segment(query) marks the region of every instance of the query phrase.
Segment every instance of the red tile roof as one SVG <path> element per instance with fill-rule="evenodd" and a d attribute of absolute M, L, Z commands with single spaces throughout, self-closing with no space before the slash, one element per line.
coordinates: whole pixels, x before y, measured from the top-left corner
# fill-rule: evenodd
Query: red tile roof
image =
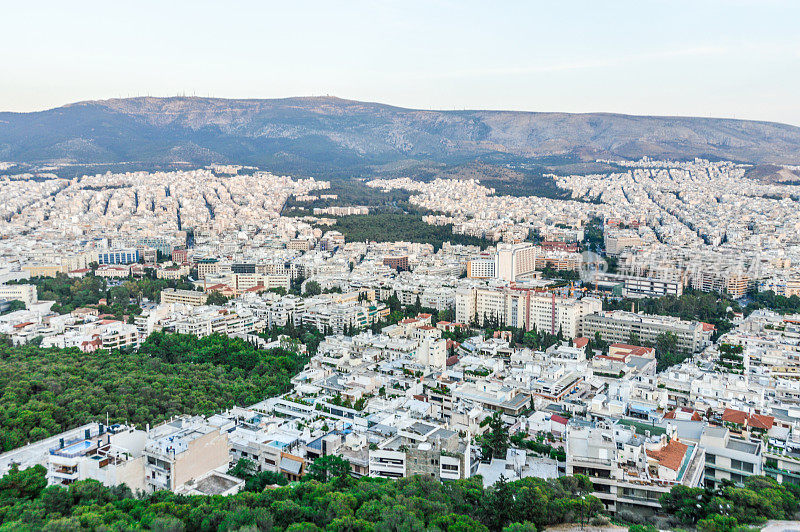
<path fill-rule="evenodd" d="M 658 461 L 660 465 L 675 471 L 679 469 L 688 448 L 688 445 L 682 443 L 676 439 L 671 439 L 664 447 L 659 450 L 646 450 L 648 456 Z"/>
<path fill-rule="evenodd" d="M 743 411 L 726 408 L 723 413 L 722 418 L 723 422 L 728 422 L 743 425 L 745 424 L 748 418 L 748 414 Z"/>
<path fill-rule="evenodd" d="M 584 337 L 578 337 L 573 340 L 573 346 L 579 348 L 583 348 L 588 344 L 589 340 L 588 338 Z"/>
<path fill-rule="evenodd" d="M 689 408 L 683 407 L 679 407 L 668 412 L 664 415 L 664 419 L 679 419 L 676 414 L 679 412 L 686 415 L 684 417 L 689 417 L 690 420 L 695 421 L 701 421 L 702 417 L 696 410 Z"/>
<path fill-rule="evenodd" d="M 774 417 L 765 415 L 757 414 L 751 414 L 748 423 L 750 427 L 766 430 L 771 429 L 774 424 Z"/>

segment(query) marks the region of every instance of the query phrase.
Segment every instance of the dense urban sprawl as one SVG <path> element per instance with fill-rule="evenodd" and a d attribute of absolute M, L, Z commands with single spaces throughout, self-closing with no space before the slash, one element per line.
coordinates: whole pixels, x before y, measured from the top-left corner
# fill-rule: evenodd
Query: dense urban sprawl
<path fill-rule="evenodd" d="M 231 502 L 261 492 L 241 526 L 267 521 L 282 528 L 301 522 L 355 531 L 389 518 L 443 530 L 500 529 L 515 522 L 536 527 L 606 514 L 628 523 L 664 516 L 671 525 L 724 526 L 793 517 L 800 494 L 800 186 L 751 181 L 743 164 L 702 161 L 606 161 L 617 169 L 611 174 L 551 176 L 573 199 L 499 195 L 474 180 L 375 179 L 366 184 L 377 191 L 407 191 L 425 223 L 452 231 L 452 243 L 361 240 L 372 206 L 317 207 L 303 216 L 282 216 L 285 205 L 337 200 L 327 181 L 241 173 L 236 165 L 175 172 L 105 174 L 72 179 L 0 177 L 0 412 L 3 483 L 40 485 L 7 497 L 30 501 L 46 498 L 46 484 L 77 491 L 87 478 L 101 482 L 108 505 L 129 499 L 114 486 L 150 494 L 164 490 L 180 495 L 230 495 Z M 342 503 L 345 486 L 354 492 L 380 490 L 399 507 L 399 491 L 437 494 L 441 508 L 379 513 L 369 497 Z M 151 518 L 182 521 L 188 529 L 219 528 L 236 506 L 225 506 L 216 520 L 172 510 Z M 325 482 L 323 506 L 347 505 L 350 510 L 300 511 L 304 480 Z M 496 512 L 535 491 L 538 495 L 505 516 Z M 346 235 L 348 217 L 359 217 L 357 240 Z M 25 520 L 19 503 L 4 516 L 7 522 Z M 383 217 L 401 225 L 408 214 L 399 210 Z M 74 510 L 63 509 L 58 518 L 69 529 Z M 389 485 L 368 479 L 410 479 Z M 287 518 L 290 503 L 301 517 Z"/>

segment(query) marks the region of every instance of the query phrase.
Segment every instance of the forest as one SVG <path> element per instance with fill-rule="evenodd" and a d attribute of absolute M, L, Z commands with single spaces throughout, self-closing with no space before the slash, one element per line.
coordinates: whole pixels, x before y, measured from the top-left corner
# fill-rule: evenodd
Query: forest
<path fill-rule="evenodd" d="M 453 244 L 474 245 L 485 249 L 491 242 L 485 239 L 472 236 L 456 234 L 452 234 L 452 224 L 440 226 L 430 225 L 424 222 L 420 214 L 409 214 L 397 212 L 379 212 L 366 215 L 355 215 L 339 217 L 334 225 L 329 228 L 341 232 L 348 242 L 359 241 L 393 242 L 398 241 L 431 243 L 436 251 L 441 248 L 443 243 L 448 241 Z"/>
<path fill-rule="evenodd" d="M 367 478 L 355 479 L 346 475 L 336 476 L 325 482 L 310 480 L 282 487 L 228 496 L 182 496 L 162 491 L 135 499 L 127 488 L 107 488 L 94 481 L 82 481 L 68 487 L 46 486 L 43 466 L 13 471 L 0 480 L 0 530 L 77 530 L 84 529 L 185 531 L 281 530 L 298 531 L 419 531 L 443 532 L 496 531 L 517 532 L 541 530 L 544 526 L 566 522 L 588 522 L 603 507 L 598 499 L 590 495 L 591 483 L 587 476 L 563 477 L 556 480 L 529 478 L 513 482 L 500 481 L 490 488 L 483 488 L 480 477 L 443 483 L 421 476 L 392 480 Z"/>
<path fill-rule="evenodd" d="M 138 351 L 99 351 L 85 353 L 76 348 L 65 349 L 24 346 L 15 347 L 0 341 L 0 449 L 6 451 L 97 419 L 105 419 L 107 413 L 112 422 L 127 422 L 142 426 L 147 423 L 153 424 L 178 414 L 208 414 L 237 405 L 246 406 L 290 389 L 290 379 L 303 368 L 307 359 L 284 349 L 261 350 L 240 339 L 217 335 L 200 338 L 192 336 L 155 332 L 149 336 Z"/>
<path fill-rule="evenodd" d="M 579 475 L 547 480 L 532 477 L 512 482 L 502 479 L 489 488 L 483 488 L 481 476 L 444 483 L 420 475 L 396 480 L 350 477 L 346 461 L 333 465 L 324 473 L 309 474 L 300 482 L 275 486 L 248 482 L 244 491 L 232 496 L 180 496 L 167 491 L 135 495 L 125 486 L 110 488 L 92 480 L 77 482 L 68 487 L 47 485 L 44 466 L 21 470 L 14 468 L 0 480 L 0 530 L 36 530 L 59 531 L 73 530 L 246 531 L 330 531 L 533 532 L 561 523 L 608 524 L 600 501 L 592 495 L 591 479 Z M 708 532 L 746 530 L 769 519 L 792 519 L 797 513 L 800 487 L 780 484 L 769 477 L 755 476 L 746 478 L 742 487 L 728 484 L 717 490 L 676 485 L 659 499 L 663 510 L 656 518 L 621 509 L 615 521 L 632 524 L 630 531 L 656 531 L 655 522 L 662 528 L 686 527 Z"/>

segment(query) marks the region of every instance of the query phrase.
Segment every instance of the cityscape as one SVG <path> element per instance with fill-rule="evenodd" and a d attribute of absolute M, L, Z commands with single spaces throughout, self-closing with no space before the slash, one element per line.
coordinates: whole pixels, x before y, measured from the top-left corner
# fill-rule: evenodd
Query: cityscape
<path fill-rule="evenodd" d="M 791 90 L 798 80 L 796 7 L 785 2 L 724 4 L 706 0 L 690 3 L 474 5 L 289 6 L 166 6 L 153 16 L 115 6 L 49 6 L 37 34 L 46 48 L 21 46 L 34 35 L 14 27 L 1 39 L 12 51 L 0 117 L 0 530 L 515 532 L 800 531 L 800 109 Z M 2 9 L 10 17 L 29 17 L 27 6 Z M 68 36 L 52 16 L 75 27 Z"/>

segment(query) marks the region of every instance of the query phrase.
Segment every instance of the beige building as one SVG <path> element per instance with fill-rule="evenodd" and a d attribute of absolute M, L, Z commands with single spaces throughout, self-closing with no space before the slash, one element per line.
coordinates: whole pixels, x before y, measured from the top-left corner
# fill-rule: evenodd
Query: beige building
<path fill-rule="evenodd" d="M 27 272 L 30 277 L 55 277 L 60 273 L 62 273 L 62 268 L 61 264 L 29 264 L 21 267 L 22 271 Z"/>
<path fill-rule="evenodd" d="M 205 305 L 208 298 L 208 294 L 197 291 L 167 288 L 161 291 L 160 300 L 161 304 L 179 303 L 194 306 L 198 306 Z"/>
<path fill-rule="evenodd" d="M 0 299 L 13 300 L 18 300 L 25 303 L 26 307 L 30 308 L 30 305 L 38 302 L 37 290 L 35 285 L 23 284 L 18 285 L 0 285 Z"/>
<path fill-rule="evenodd" d="M 149 491 L 164 490 L 174 491 L 188 482 L 199 478 L 214 470 L 227 470 L 229 463 L 229 446 L 227 433 L 205 422 L 202 418 L 181 417 L 152 429 L 149 433 L 147 442 L 144 449 L 145 463 L 145 486 Z"/>
<path fill-rule="evenodd" d="M 156 271 L 156 275 L 158 279 L 164 279 L 177 280 L 189 275 L 190 270 L 188 265 L 183 265 L 179 266 L 176 266 L 164 268 L 160 268 Z"/>

